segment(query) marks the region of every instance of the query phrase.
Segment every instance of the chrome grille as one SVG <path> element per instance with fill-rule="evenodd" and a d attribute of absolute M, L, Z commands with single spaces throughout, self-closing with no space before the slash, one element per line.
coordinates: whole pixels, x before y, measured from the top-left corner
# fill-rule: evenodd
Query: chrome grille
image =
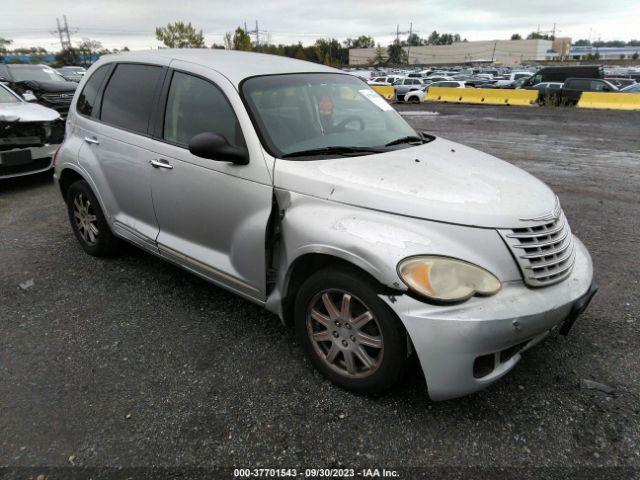
<path fill-rule="evenodd" d="M 575 256 L 573 236 L 563 211 L 558 208 L 558 217 L 550 220 L 542 220 L 531 226 L 506 230 L 500 230 L 501 235 L 511 250 L 519 266 L 526 284 L 533 287 L 540 287 L 550 285 L 561 281 L 569 275 L 574 264 Z"/>
<path fill-rule="evenodd" d="M 63 93 L 61 94 L 42 94 L 41 97 L 42 99 L 51 103 L 64 104 L 70 104 L 73 98 L 73 93 Z"/>

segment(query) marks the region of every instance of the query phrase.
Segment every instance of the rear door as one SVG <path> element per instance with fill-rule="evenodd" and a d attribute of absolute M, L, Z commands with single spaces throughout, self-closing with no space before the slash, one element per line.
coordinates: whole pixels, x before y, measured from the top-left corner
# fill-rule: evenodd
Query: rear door
<path fill-rule="evenodd" d="M 272 205 L 272 182 L 257 136 L 236 90 L 225 77 L 207 68 L 175 61 L 163 88 L 162 101 L 166 104 L 156 120 L 157 154 L 155 160 L 166 165 L 152 171 L 153 200 L 159 227 L 157 242 L 160 253 L 167 258 L 216 283 L 254 300 L 263 301 L 266 297 L 266 269 L 265 236 Z M 189 152 L 188 145 L 193 136 L 205 132 L 222 133 L 232 145 L 247 147 L 251 159 L 248 165 L 237 165 L 227 162 L 196 157 Z"/>
<path fill-rule="evenodd" d="M 166 69 L 162 66 L 127 63 L 118 63 L 112 69 L 104 87 L 96 118 L 87 118 L 80 114 L 78 120 L 83 142 L 79 157 L 80 164 L 88 173 L 100 198 L 109 222 L 114 232 L 146 248 L 155 249 L 155 240 L 159 231 L 151 196 L 151 178 L 152 168 L 149 161 L 156 156 L 152 151 L 154 142 L 149 132 L 151 116 Z M 78 109 L 82 107 L 80 96 Z"/>

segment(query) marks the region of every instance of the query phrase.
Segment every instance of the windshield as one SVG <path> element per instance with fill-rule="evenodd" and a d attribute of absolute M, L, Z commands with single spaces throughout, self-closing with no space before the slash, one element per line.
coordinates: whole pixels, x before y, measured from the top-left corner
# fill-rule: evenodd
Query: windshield
<path fill-rule="evenodd" d="M 21 103 L 19 102 L 21 101 L 8 91 L 3 88 L 0 87 L 0 103 Z"/>
<path fill-rule="evenodd" d="M 383 98 L 362 81 L 349 75 L 337 74 L 291 74 L 255 77 L 242 82 L 242 93 L 267 149 L 276 157 L 304 151 L 337 147 L 378 148 L 401 138 L 419 136 Z"/>
<path fill-rule="evenodd" d="M 31 80 L 35 81 L 56 82 L 65 82 L 64 78 L 57 72 L 50 68 L 44 67 L 40 68 L 36 67 L 22 67 L 18 68 L 12 68 L 11 73 L 15 82 Z"/>

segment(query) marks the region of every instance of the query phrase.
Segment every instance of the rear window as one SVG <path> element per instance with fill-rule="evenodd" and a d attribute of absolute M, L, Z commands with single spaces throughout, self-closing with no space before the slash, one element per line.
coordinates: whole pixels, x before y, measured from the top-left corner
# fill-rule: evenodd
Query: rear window
<path fill-rule="evenodd" d="M 119 64 L 112 75 L 104 91 L 100 116 L 101 120 L 112 125 L 136 132 L 146 134 L 153 104 L 157 83 L 162 72 L 162 67 L 157 66 L 130 64 Z"/>
<path fill-rule="evenodd" d="M 97 117 L 97 112 L 95 108 L 97 96 L 100 88 L 108 72 L 109 66 L 105 65 L 97 69 L 88 80 L 78 98 L 76 110 L 81 114 L 88 116 Z"/>

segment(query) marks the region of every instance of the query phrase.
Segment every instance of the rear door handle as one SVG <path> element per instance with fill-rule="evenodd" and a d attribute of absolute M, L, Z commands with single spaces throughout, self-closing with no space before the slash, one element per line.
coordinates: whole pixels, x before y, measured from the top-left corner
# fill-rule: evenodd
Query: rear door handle
<path fill-rule="evenodd" d="M 87 143 L 97 145 L 99 145 L 99 142 L 96 137 L 84 137 L 84 141 Z"/>
<path fill-rule="evenodd" d="M 158 159 L 160 160 L 149 160 L 149 162 L 154 168 L 158 168 L 173 169 L 173 167 L 167 160 L 163 159 Z"/>

